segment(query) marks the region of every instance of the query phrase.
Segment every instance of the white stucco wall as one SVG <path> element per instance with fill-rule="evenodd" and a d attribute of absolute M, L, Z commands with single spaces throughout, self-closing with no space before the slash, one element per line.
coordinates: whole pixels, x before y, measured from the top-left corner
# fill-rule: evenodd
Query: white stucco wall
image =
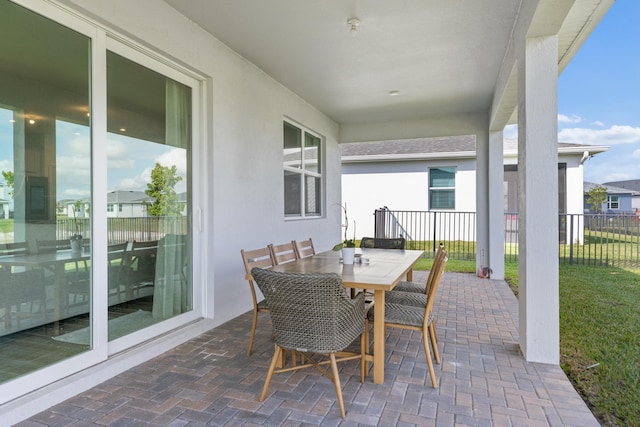
<path fill-rule="evenodd" d="M 475 160 L 456 159 L 448 160 L 367 163 L 353 163 L 342 165 L 342 202 L 347 204 L 349 220 L 349 238 L 353 237 L 353 221 L 356 220 L 356 239 L 368 236 L 374 236 L 374 211 L 385 206 L 394 211 L 429 211 L 428 192 L 429 180 L 428 173 L 429 167 L 456 167 L 456 212 L 475 212 Z"/>

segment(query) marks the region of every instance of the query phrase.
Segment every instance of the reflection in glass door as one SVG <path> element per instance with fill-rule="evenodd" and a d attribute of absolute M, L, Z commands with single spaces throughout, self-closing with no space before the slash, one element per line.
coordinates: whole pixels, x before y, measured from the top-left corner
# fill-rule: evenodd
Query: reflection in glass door
<path fill-rule="evenodd" d="M 109 340 L 116 339 L 155 323 L 192 310 L 191 268 L 187 251 L 190 246 L 189 219 L 189 162 L 191 139 L 191 88 L 113 52 L 107 52 L 107 120 L 108 136 L 107 199 L 109 315 Z"/>
<path fill-rule="evenodd" d="M 91 255 L 83 246 L 90 239 L 91 226 L 89 216 L 91 196 L 91 148 L 89 111 L 90 89 L 90 41 L 87 37 L 11 2 L 1 0 L 0 8 L 0 171 L 0 382 L 8 381 L 89 350 L 92 344 L 88 332 L 78 338 L 78 331 L 88 331 L 91 320 Z"/>

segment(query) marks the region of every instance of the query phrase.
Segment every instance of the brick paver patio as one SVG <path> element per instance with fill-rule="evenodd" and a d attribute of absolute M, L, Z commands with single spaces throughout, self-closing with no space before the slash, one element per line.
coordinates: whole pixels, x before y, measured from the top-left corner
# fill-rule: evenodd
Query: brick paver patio
<path fill-rule="evenodd" d="M 442 364 L 435 366 L 440 388 L 431 388 L 420 334 L 390 328 L 387 335 L 385 384 L 375 385 L 369 376 L 364 384 L 359 383 L 359 366 L 357 362 L 346 362 L 339 366 L 347 418 L 340 418 L 332 383 L 312 369 L 274 376 L 267 399 L 261 403 L 258 399 L 272 353 L 270 322 L 264 315 L 258 329 L 252 357 L 245 356 L 250 326 L 250 313 L 245 314 L 192 340 L 157 358 L 138 366 L 23 422 L 18 426 L 135 426 L 156 425 L 179 426 L 300 426 L 305 425 L 340 426 L 574 426 L 587 427 L 599 424 L 558 366 L 525 362 L 517 347 L 517 301 L 505 282 L 477 278 L 471 274 L 445 273 L 437 296 L 436 313 Z M 426 272 L 414 272 L 414 280 L 421 281 L 426 278 Z"/>

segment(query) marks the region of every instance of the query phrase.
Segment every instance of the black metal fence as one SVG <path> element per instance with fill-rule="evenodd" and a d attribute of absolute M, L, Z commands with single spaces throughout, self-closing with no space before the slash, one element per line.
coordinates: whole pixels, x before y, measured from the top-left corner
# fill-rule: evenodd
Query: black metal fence
<path fill-rule="evenodd" d="M 129 241 L 146 241 L 157 240 L 167 234 L 187 234 L 187 217 L 133 217 L 131 218 L 107 218 L 107 234 L 108 244 L 122 243 Z M 75 219 L 70 218 L 66 219 L 57 219 L 56 229 L 57 233 L 57 239 L 67 239 L 75 234 L 79 234 L 85 239 L 91 239 L 91 224 L 89 218 L 79 218 Z"/>
<path fill-rule="evenodd" d="M 628 267 L 635 268 L 640 267 L 640 217 L 635 214 L 622 215 L 600 214 L 559 214 L 559 259 L 561 263 L 587 265 Z M 424 250 L 427 256 L 435 252 L 439 243 L 445 244 L 452 259 L 476 259 L 476 212 L 418 211 L 392 211 L 386 208 L 375 210 L 375 237 L 404 237 L 407 241 L 407 248 Z M 504 213 L 505 262 L 518 262 L 518 213 Z"/>

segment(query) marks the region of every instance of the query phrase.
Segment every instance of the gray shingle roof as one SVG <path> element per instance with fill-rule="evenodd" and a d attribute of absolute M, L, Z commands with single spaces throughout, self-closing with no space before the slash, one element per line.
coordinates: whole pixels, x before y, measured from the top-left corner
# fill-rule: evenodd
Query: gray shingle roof
<path fill-rule="evenodd" d="M 430 138 L 425 138 L 401 140 L 379 141 L 359 143 L 349 143 L 341 144 L 343 157 L 358 156 L 402 155 L 413 154 L 454 153 L 466 152 L 475 153 L 476 144 L 474 135 L 469 136 Z"/>
<path fill-rule="evenodd" d="M 640 195 L 640 192 L 624 188 L 609 185 L 605 184 L 598 184 L 586 181 L 585 181 L 583 185 L 584 193 L 586 193 L 592 189 L 599 186 L 605 188 L 607 194 L 629 194 L 633 196 Z"/>
<path fill-rule="evenodd" d="M 419 158 L 428 158 L 463 157 L 474 158 L 476 154 L 476 143 L 474 135 L 432 138 L 421 138 L 401 140 L 378 141 L 341 144 L 343 161 L 371 159 L 370 160 L 395 160 Z M 586 151 L 594 154 L 605 151 L 608 147 L 558 142 L 558 152 L 581 154 Z M 505 140 L 503 148 L 505 152 L 517 152 L 517 140 Z"/>
<path fill-rule="evenodd" d="M 640 179 L 634 179 L 634 180 L 612 181 L 603 183 L 603 185 L 608 185 L 635 191 L 640 192 Z"/>

